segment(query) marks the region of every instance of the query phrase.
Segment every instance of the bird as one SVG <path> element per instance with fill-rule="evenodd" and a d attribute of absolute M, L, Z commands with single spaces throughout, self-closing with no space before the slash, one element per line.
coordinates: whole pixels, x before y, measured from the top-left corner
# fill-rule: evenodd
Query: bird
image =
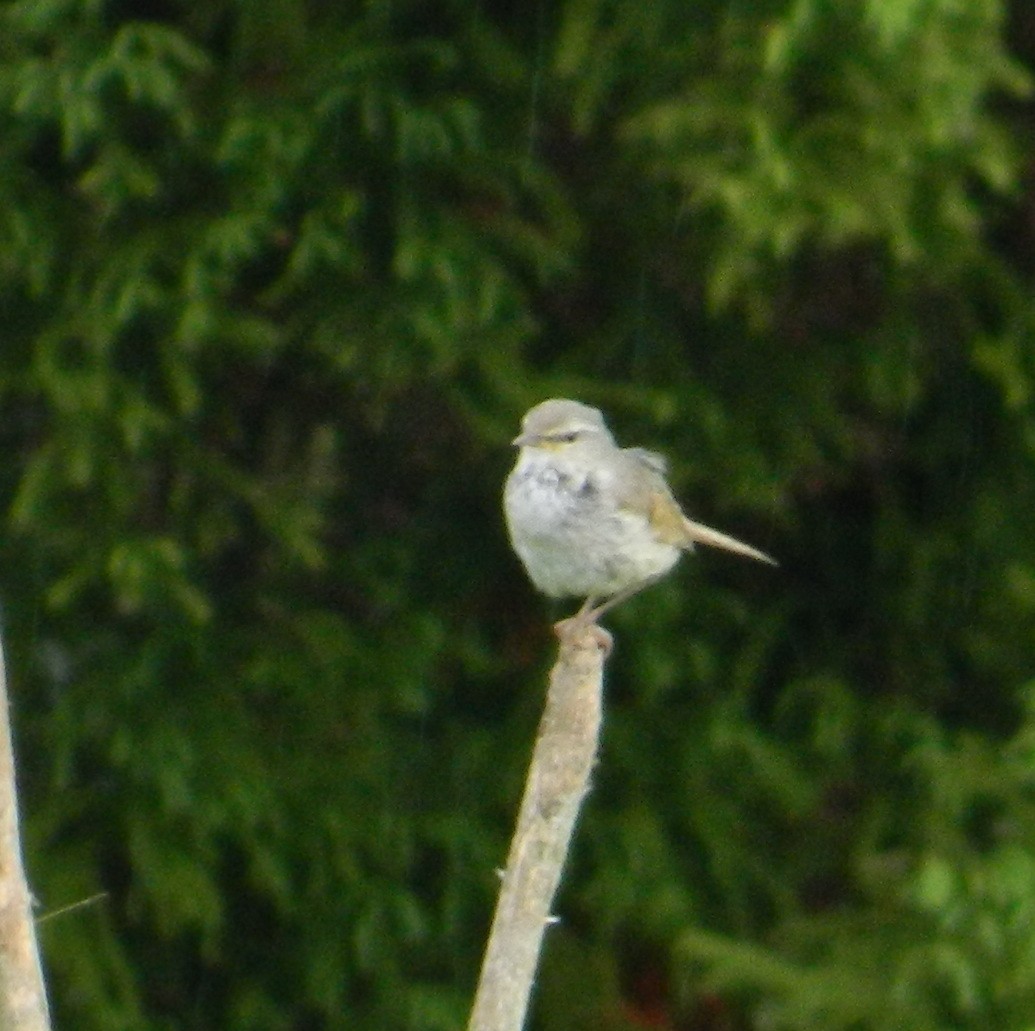
<path fill-rule="evenodd" d="M 571 399 L 553 398 L 535 405 L 523 417 L 520 434 L 511 442 L 520 450 L 504 487 L 504 514 L 510 541 L 535 588 L 551 598 L 584 598 L 576 615 L 557 624 L 558 634 L 575 626 L 594 625 L 603 614 L 664 577 L 683 554 L 701 543 L 775 566 L 775 560 L 758 549 L 685 516 L 666 480 L 667 464 L 660 454 L 638 447 L 619 447 L 598 409 Z"/>

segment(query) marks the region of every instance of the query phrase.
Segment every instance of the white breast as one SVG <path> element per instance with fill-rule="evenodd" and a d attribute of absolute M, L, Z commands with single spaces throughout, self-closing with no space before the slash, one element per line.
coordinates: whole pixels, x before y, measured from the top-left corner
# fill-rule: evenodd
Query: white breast
<path fill-rule="evenodd" d="M 656 541 L 644 516 L 617 508 L 606 471 L 591 470 L 579 462 L 566 462 L 562 456 L 524 448 L 506 484 L 504 506 L 508 530 L 514 548 L 536 587 L 549 596 L 605 597 L 666 572 L 679 559 L 679 549 Z"/>

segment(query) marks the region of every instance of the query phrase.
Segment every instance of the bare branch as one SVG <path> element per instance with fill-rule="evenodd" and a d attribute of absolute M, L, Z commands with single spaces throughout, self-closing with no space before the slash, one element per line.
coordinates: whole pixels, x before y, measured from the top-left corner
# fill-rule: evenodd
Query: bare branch
<path fill-rule="evenodd" d="M 550 675 L 548 692 L 483 964 L 468 1031 L 519 1031 L 523 1027 L 546 925 L 553 922 L 550 912 L 581 804 L 588 788 L 590 774 L 596 760 L 601 719 L 603 663 L 610 645 L 605 632 L 592 625 L 562 632 L 559 657 Z"/>
<path fill-rule="evenodd" d="M 0 642 L 0 1027 L 5 1031 L 49 1031 L 49 1015 L 33 921 L 31 896 L 24 874 L 20 841 L 13 751 L 4 656 Z"/>

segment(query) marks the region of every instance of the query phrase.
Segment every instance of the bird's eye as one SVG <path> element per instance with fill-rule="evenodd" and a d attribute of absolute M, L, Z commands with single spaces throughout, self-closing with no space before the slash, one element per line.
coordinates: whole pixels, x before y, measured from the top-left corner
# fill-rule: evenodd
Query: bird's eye
<path fill-rule="evenodd" d="M 577 432 L 572 431 L 559 435 L 559 439 L 561 442 L 568 443 L 574 442 L 578 436 Z"/>

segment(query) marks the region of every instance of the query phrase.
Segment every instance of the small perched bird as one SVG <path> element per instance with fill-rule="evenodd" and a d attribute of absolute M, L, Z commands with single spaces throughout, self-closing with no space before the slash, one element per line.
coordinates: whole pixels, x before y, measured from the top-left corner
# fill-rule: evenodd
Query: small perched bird
<path fill-rule="evenodd" d="M 572 621 L 591 625 L 606 611 L 661 578 L 674 566 L 681 554 L 700 542 L 774 565 L 774 560 L 759 550 L 686 517 L 665 480 L 665 459 L 642 448 L 618 448 L 599 410 L 569 399 L 551 399 L 536 405 L 523 417 L 521 432 L 512 443 L 521 450 L 504 488 L 504 511 L 510 539 L 533 584 L 546 595 L 557 598 L 576 596 L 586 600 Z"/>

